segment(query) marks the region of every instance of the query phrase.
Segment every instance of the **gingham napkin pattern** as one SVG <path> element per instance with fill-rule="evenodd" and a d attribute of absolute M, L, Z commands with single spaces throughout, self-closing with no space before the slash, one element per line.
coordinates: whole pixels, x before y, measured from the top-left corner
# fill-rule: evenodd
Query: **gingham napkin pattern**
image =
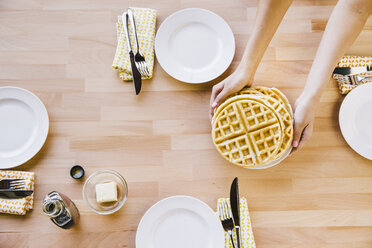
<path fill-rule="evenodd" d="M 339 62 L 336 67 L 352 67 L 371 66 L 372 64 L 372 56 L 344 56 Z M 346 94 L 359 85 L 352 85 L 352 84 L 348 78 L 344 76 L 336 74 L 333 74 L 333 77 L 337 82 L 338 87 L 341 94 Z M 366 78 L 359 83 L 363 84 L 367 83 L 372 82 L 372 78 Z M 357 74 L 357 75 L 366 76 L 372 76 L 372 72 L 370 70 L 369 72 Z"/>
<path fill-rule="evenodd" d="M 244 248 L 256 248 L 250 217 L 248 207 L 247 200 L 243 197 L 241 198 L 240 199 L 240 220 L 241 228 L 241 247 Z M 229 248 L 233 247 L 231 245 L 230 236 L 225 231 L 225 248 Z M 229 198 L 221 198 L 219 199 L 218 200 L 218 205 L 221 204 L 225 204 L 225 201 L 231 210 L 230 202 Z M 233 231 L 233 237 L 236 245 L 236 237 L 235 228 Z M 219 208 L 217 205 L 217 212 L 219 215 Z"/>
<path fill-rule="evenodd" d="M 133 12 L 136 24 L 137 32 L 139 43 L 141 53 L 144 55 L 148 68 L 150 75 L 149 77 L 142 76 L 143 79 L 147 78 L 151 78 L 153 74 L 154 58 L 154 43 L 156 20 L 156 10 L 147 8 L 130 8 Z M 117 47 L 112 67 L 119 70 L 119 75 L 122 80 L 133 80 L 132 74 L 129 55 L 129 49 L 127 45 L 126 36 L 125 31 L 123 27 L 122 16 L 118 16 L 117 27 Z M 128 29 L 130 33 L 131 44 L 134 54 L 136 53 L 136 44 L 134 31 L 130 20 Z"/>
<path fill-rule="evenodd" d="M 27 211 L 33 209 L 33 204 L 34 194 L 27 197 L 19 199 L 6 199 L 0 198 L 0 213 L 3 213 L 19 215 L 25 215 Z M 0 170 L 0 180 L 5 179 L 25 179 L 26 183 L 25 188 L 27 190 L 34 190 L 34 173 L 32 172 L 14 171 L 10 171 Z"/>

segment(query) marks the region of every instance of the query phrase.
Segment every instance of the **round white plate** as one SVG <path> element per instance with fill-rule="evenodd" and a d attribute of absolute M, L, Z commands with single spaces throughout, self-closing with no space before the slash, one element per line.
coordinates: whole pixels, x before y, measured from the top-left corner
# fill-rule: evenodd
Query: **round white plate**
<path fill-rule="evenodd" d="M 158 62 L 167 73 L 178 80 L 189 83 L 203 83 L 214 79 L 221 75 L 229 66 L 234 56 L 235 50 L 235 42 L 233 32 L 227 23 L 218 15 L 208 10 L 197 8 L 190 8 L 178 11 L 167 17 L 159 27 L 155 40 L 155 50 Z"/>
<path fill-rule="evenodd" d="M 354 150 L 362 156 L 368 159 L 372 160 L 372 83 L 368 83 L 359 86 L 350 92 L 345 98 L 340 108 L 339 115 L 339 123 L 342 134 L 346 141 L 350 146 Z"/>
<path fill-rule="evenodd" d="M 39 98 L 31 92 L 21 88 L 13 87 L 0 87 L 0 168 L 3 169 L 12 168 L 24 163 L 33 157 L 42 147 L 47 137 L 49 126 L 49 122 L 47 110 Z"/>
<path fill-rule="evenodd" d="M 195 198 L 188 196 L 173 196 L 162 200 L 151 207 L 145 214 L 141 220 L 138 227 L 136 237 L 136 248 L 214 248 L 224 248 L 224 231 L 217 215 L 207 204 Z"/>

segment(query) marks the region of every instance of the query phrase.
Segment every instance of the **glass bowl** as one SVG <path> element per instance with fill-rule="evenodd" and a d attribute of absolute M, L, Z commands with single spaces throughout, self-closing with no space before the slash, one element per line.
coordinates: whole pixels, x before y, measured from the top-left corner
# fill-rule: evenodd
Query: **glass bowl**
<path fill-rule="evenodd" d="M 119 210 L 123 206 L 126 201 L 128 193 L 128 189 L 127 184 L 125 180 L 118 172 L 111 170 L 100 170 L 95 172 L 91 175 L 89 177 L 85 182 L 83 189 L 83 197 L 86 203 L 92 211 L 102 215 L 106 215 L 111 214 Z M 118 201 L 116 202 L 106 203 L 100 204 L 96 201 L 96 197 L 95 186 L 97 184 L 105 183 L 108 182 L 115 182 L 117 185 L 117 195 Z"/>

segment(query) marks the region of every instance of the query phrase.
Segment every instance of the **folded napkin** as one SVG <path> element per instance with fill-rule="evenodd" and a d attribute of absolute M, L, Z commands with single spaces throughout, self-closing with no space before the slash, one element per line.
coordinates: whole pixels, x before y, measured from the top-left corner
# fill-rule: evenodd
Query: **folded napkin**
<path fill-rule="evenodd" d="M 4 213 L 20 215 L 25 215 L 27 211 L 33 209 L 33 201 L 34 193 L 29 196 L 24 198 L 16 199 L 6 199 L 0 198 L 0 213 Z M 25 185 L 25 189 L 30 190 L 34 190 L 34 173 L 32 172 L 14 171 L 10 171 L 0 170 L 0 180 L 5 179 L 23 179 L 26 181 Z"/>
<path fill-rule="evenodd" d="M 352 67 L 371 66 L 372 64 L 372 56 L 344 56 L 339 62 L 336 67 Z M 333 77 L 337 82 L 339 88 L 339 92 L 342 94 L 346 94 L 348 93 L 353 89 L 359 85 L 352 85 L 352 84 L 348 78 L 344 76 L 336 74 L 333 74 Z M 360 82 L 360 84 L 369 83 L 367 82 L 372 82 L 372 78 L 366 78 Z M 367 76 L 372 76 L 372 71 L 367 72 L 358 74 L 356 75 Z"/>
<path fill-rule="evenodd" d="M 250 218 L 247 201 L 244 197 L 240 198 L 240 208 L 241 240 L 241 247 L 244 248 L 254 248 L 256 247 L 253 233 Z M 229 248 L 233 247 L 231 245 L 230 236 L 225 231 L 225 248 Z M 230 202 L 229 198 L 220 198 L 217 205 L 227 203 L 230 209 L 231 209 Z M 235 228 L 233 231 L 233 237 L 236 245 L 236 237 Z M 217 209 L 219 209 L 218 205 Z"/>
<path fill-rule="evenodd" d="M 153 73 L 154 57 L 154 42 L 156 19 L 156 10 L 145 8 L 131 8 L 133 12 L 136 24 L 137 32 L 139 43 L 141 53 L 144 55 L 148 68 L 150 75 L 149 77 L 142 76 L 142 78 L 151 78 Z M 123 80 L 132 80 L 132 74 L 129 55 L 129 49 L 127 45 L 125 29 L 123 27 L 122 16 L 118 16 L 117 27 L 117 47 L 114 59 L 112 66 L 119 71 L 120 78 Z M 137 46 L 136 45 L 135 36 L 133 28 L 129 20 L 130 25 L 128 29 L 130 33 L 130 37 L 132 48 L 135 55 Z"/>

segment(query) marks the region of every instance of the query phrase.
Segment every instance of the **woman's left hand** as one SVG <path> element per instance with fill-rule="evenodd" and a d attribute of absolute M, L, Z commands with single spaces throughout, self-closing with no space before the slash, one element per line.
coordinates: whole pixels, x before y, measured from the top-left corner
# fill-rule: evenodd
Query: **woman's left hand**
<path fill-rule="evenodd" d="M 316 103 L 312 100 L 302 96 L 300 96 L 297 100 L 295 104 L 294 113 L 294 134 L 292 144 L 293 148 L 291 154 L 295 153 L 301 149 L 306 141 L 311 137 L 313 130 L 314 124 Z"/>

